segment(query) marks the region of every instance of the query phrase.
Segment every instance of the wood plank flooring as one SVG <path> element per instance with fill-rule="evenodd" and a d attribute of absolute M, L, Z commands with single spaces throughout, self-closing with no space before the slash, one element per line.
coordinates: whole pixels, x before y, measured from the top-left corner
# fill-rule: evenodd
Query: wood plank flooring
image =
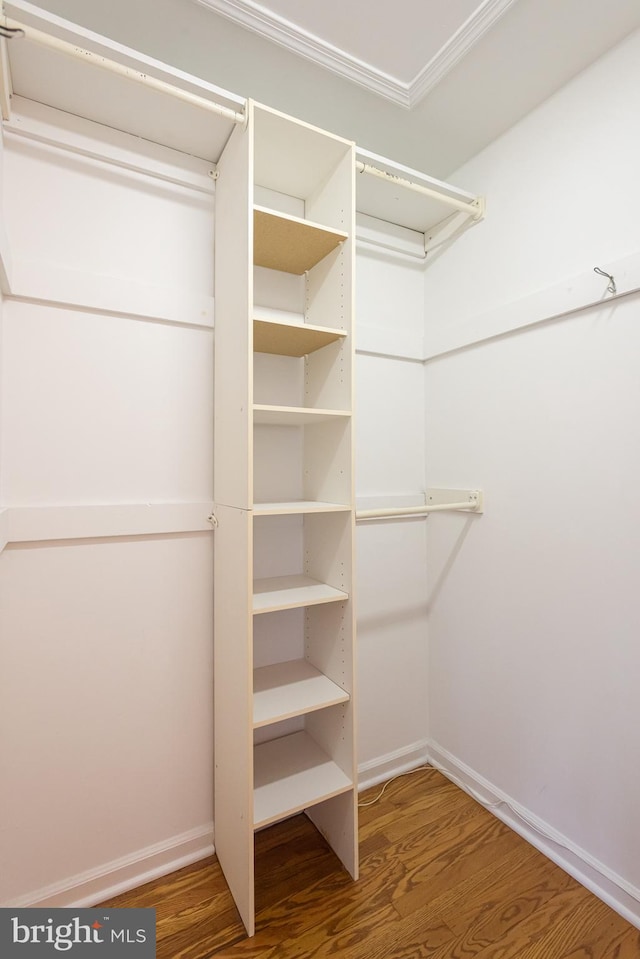
<path fill-rule="evenodd" d="M 433 769 L 425 769 L 392 782 L 378 803 L 360 809 L 361 877 L 354 884 L 309 821 L 302 815 L 256 834 L 256 937 L 247 939 L 215 857 L 103 903 L 111 907 L 156 907 L 159 959 L 421 959 L 640 959 L 640 933 L 527 843 Z M 376 796 L 378 787 L 361 796 L 361 802 Z"/>

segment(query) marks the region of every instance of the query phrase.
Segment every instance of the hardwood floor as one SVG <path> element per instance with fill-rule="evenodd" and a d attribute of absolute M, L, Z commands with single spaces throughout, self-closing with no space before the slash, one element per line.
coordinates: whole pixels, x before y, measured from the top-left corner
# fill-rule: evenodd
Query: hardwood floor
<path fill-rule="evenodd" d="M 247 940 L 215 857 L 148 884 L 103 904 L 112 907 L 156 907 L 159 959 L 330 959 L 420 959 L 640 959 L 640 933 L 436 771 L 430 768 L 392 782 L 377 804 L 360 809 L 361 877 L 354 884 L 309 821 L 302 815 L 256 834 L 256 936 Z M 378 793 L 377 787 L 360 797 L 364 802 Z"/>

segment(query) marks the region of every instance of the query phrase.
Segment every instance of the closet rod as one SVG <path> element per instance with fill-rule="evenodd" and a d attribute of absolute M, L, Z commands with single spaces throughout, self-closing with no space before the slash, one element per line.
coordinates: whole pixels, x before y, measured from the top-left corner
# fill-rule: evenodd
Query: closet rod
<path fill-rule="evenodd" d="M 220 104 L 177 87 L 167 82 L 136 70 L 46 33 L 8 18 L 4 18 L 4 25 L 10 29 L 17 29 L 23 31 L 25 39 L 57 51 L 81 61 L 91 63 L 106 70 L 149 87 L 161 93 L 168 94 L 187 103 L 240 124 L 245 122 L 245 115 Z M 15 38 L 12 43 L 21 43 L 20 38 Z"/>
<path fill-rule="evenodd" d="M 423 515 L 438 511 L 455 510 L 464 510 L 470 512 L 479 512 L 479 502 L 466 502 L 436 504 L 421 506 L 357 511 L 355 515 L 356 521 L 391 518 L 416 515 L 417 516 Z"/>
<path fill-rule="evenodd" d="M 357 159 L 355 163 L 357 172 L 374 176 L 444 203 L 466 213 L 475 220 L 481 220 L 484 215 L 484 204 L 482 198 L 470 201 L 463 201 L 423 185 L 380 169 Z"/>

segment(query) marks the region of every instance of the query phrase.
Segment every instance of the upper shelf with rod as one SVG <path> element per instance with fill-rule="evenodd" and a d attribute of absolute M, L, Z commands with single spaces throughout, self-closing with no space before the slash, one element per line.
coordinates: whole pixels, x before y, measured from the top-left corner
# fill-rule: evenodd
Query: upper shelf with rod
<path fill-rule="evenodd" d="M 11 97 L 19 97 L 81 117 L 216 164 L 235 125 L 246 121 L 246 99 L 149 57 L 59 17 L 24 0 L 4 0 L 2 24 L 10 30 L 21 30 L 11 39 L 0 40 L 0 104 L 4 121 L 11 120 Z M 395 162 L 357 147 L 356 207 L 359 213 L 425 233 L 438 226 L 451 220 L 473 223 L 484 217 L 483 199 Z"/>
<path fill-rule="evenodd" d="M 24 33 L 2 42 L 3 120 L 9 120 L 9 96 L 22 97 L 213 162 L 217 161 L 236 123 L 244 121 L 245 99 L 146 56 L 41 9 L 25 0 L 4 0 L 2 24 L 11 29 L 21 29 Z"/>
<path fill-rule="evenodd" d="M 454 229 L 461 224 L 468 225 L 483 219 L 485 212 L 485 203 L 483 197 L 475 196 L 425 174 L 357 147 L 356 156 L 356 206 L 358 213 L 377 218 L 425 234 L 425 247 L 428 243 L 427 233 L 451 220 Z"/>

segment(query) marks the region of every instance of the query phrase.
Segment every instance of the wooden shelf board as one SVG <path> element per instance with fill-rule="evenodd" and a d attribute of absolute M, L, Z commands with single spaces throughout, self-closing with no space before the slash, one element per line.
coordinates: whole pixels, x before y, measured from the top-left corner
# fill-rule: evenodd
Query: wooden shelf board
<path fill-rule="evenodd" d="M 349 694 L 305 660 L 294 660 L 258 668 L 254 671 L 253 726 L 257 728 L 344 702 L 349 701 Z"/>
<path fill-rule="evenodd" d="M 254 265 L 289 273 L 300 275 L 311 269 L 348 238 L 348 234 L 327 228 L 319 224 L 286 214 L 256 206 L 254 210 Z"/>
<path fill-rule="evenodd" d="M 254 516 L 285 515 L 326 512 L 345 512 L 351 509 L 349 505 L 330 503 L 325 502 L 296 500 L 288 502 L 270 502 L 254 503 L 253 510 Z"/>
<path fill-rule="evenodd" d="M 261 828 L 354 788 L 353 784 L 345 774 L 304 731 L 261 744 L 254 748 L 254 828 Z"/>
<path fill-rule="evenodd" d="M 335 419 L 347 418 L 351 415 L 349 411 L 318 409 L 313 409 L 301 407 L 273 406 L 255 404 L 254 409 L 254 425 L 279 425 L 286 426 L 309 425 Z"/>
<path fill-rule="evenodd" d="M 254 352 L 258 352 L 298 357 L 314 352 L 346 336 L 346 331 L 335 330 L 306 324 L 294 324 L 254 318 L 253 322 Z"/>
<path fill-rule="evenodd" d="M 335 588 L 303 575 L 294 575 L 255 580 L 253 586 L 253 613 L 257 614 L 293 608 L 298 608 L 327 603 L 348 600 L 348 594 Z"/>

